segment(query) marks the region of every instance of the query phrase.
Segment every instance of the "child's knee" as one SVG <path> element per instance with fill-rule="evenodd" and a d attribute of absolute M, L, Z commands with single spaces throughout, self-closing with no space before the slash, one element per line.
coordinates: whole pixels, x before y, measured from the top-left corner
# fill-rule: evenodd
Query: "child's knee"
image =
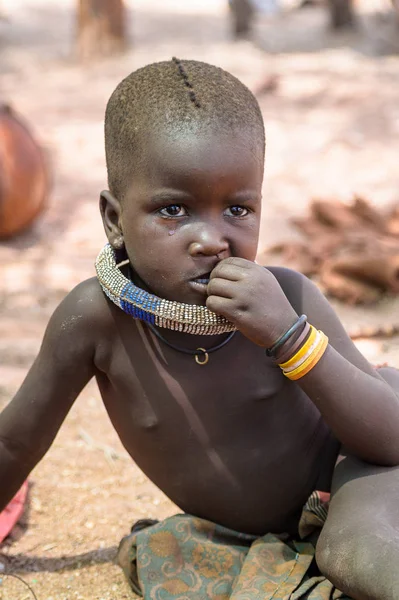
<path fill-rule="evenodd" d="M 321 533 L 316 549 L 316 558 L 320 571 L 339 589 L 354 589 L 359 590 L 368 587 L 368 574 L 375 572 L 375 545 L 373 541 L 374 535 L 371 529 L 372 523 L 363 522 L 354 517 L 354 520 L 329 523 L 327 522 Z"/>
<path fill-rule="evenodd" d="M 359 535 L 355 529 L 343 525 L 342 527 L 331 525 L 327 522 L 320 535 L 316 548 L 316 560 L 321 573 L 331 581 L 339 588 L 339 583 L 346 581 L 352 572 L 353 550 Z"/>
<path fill-rule="evenodd" d="M 373 600 L 396 600 L 399 596 L 399 577 L 396 565 L 399 557 L 399 538 L 397 530 L 388 522 L 382 522 L 378 520 L 365 522 L 355 518 L 351 523 L 340 525 L 336 523 L 329 526 L 328 521 L 321 534 L 316 549 L 316 560 L 321 573 L 339 589 L 351 596 L 355 594 L 362 598 Z"/>

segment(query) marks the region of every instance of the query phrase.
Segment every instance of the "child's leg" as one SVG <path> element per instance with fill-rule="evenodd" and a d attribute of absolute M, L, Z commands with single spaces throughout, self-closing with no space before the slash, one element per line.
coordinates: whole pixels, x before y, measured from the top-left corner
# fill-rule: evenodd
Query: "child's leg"
<path fill-rule="evenodd" d="M 373 466 L 347 456 L 335 469 L 333 484 L 333 493 L 328 518 L 319 539 L 316 555 L 320 570 L 340 589 L 356 600 L 398 600 L 399 593 L 399 467 L 388 468 Z M 378 371 L 390 385 L 399 392 L 399 370 L 384 368 Z"/>

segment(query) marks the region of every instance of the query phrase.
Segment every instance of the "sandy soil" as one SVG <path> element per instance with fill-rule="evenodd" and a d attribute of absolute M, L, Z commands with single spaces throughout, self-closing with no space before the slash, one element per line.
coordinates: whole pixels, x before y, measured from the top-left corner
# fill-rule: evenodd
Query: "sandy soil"
<path fill-rule="evenodd" d="M 298 235 L 288 222 L 291 215 L 303 214 L 312 196 L 335 196 L 348 201 L 354 192 L 366 195 L 377 207 L 386 207 L 398 200 L 397 146 L 399 133 L 399 59 L 390 53 L 396 45 L 392 22 L 362 12 L 358 33 L 336 36 L 326 33 L 324 9 L 307 9 L 280 17 L 277 21 L 259 20 L 253 41 L 230 42 L 226 11 L 223 1 L 136 1 L 130 15 L 131 49 L 123 56 L 95 64 L 80 65 L 73 56 L 73 0 L 9 0 L 1 5 L 9 20 L 0 23 L 1 100 L 9 102 L 28 119 L 48 153 L 54 181 L 47 211 L 30 232 L 0 245 L 0 408 L 12 397 L 36 355 L 49 315 L 71 287 L 93 273 L 93 260 L 105 240 L 97 209 L 98 192 L 106 186 L 102 134 L 105 101 L 121 78 L 140 65 L 176 55 L 218 63 L 256 90 L 271 73 L 280 79 L 277 91 L 259 97 L 268 133 L 264 210 L 260 251 L 275 242 Z M 144 517 L 162 518 L 177 510 L 129 460 L 109 422 L 94 384 L 90 384 L 78 399 L 47 456 L 33 472 L 29 526 L 20 539 L 2 549 L 0 564 L 30 584 L 39 600 L 116 600 L 133 597 L 119 569 L 113 563 L 117 545 L 134 520 Z M 399 321 L 399 301 L 387 299 L 373 308 L 354 309 L 334 303 L 346 327 Z M 357 342 L 370 361 L 399 365 L 399 338 Z M 0 582 L 0 600 L 27 600 L 34 597 L 22 581 L 5 576 Z"/>

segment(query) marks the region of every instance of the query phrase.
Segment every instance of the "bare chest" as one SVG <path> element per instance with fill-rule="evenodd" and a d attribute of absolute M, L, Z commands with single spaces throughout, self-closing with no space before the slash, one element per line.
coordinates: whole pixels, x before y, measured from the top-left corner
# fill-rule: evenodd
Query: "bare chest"
<path fill-rule="evenodd" d="M 126 449 L 144 472 L 182 509 L 237 528 L 236 519 L 230 512 L 252 515 L 248 522 L 239 523 L 241 529 L 248 531 L 268 527 L 269 517 L 274 523 L 294 510 L 311 488 L 326 429 L 322 426 L 319 413 L 305 396 L 280 374 L 280 370 L 272 365 L 263 350 L 239 338 L 232 344 L 212 354 L 206 367 L 196 364 L 192 357 L 141 339 L 127 340 L 119 338 L 97 378 L 107 411 Z"/>

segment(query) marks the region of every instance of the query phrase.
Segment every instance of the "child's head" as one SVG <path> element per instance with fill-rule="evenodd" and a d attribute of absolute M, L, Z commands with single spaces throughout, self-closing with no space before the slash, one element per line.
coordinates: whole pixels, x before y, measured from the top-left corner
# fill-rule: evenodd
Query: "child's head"
<path fill-rule="evenodd" d="M 123 243 L 136 273 L 143 284 L 159 296 L 199 305 L 205 301 L 205 287 L 191 280 L 197 276 L 206 275 L 222 259 L 228 256 L 239 256 L 251 260 L 255 259 L 260 217 L 260 202 L 264 155 L 264 126 L 258 103 L 250 91 L 234 77 L 221 69 L 201 62 L 175 60 L 156 63 L 135 71 L 118 85 L 108 102 L 105 119 L 105 144 L 110 194 L 102 194 L 102 209 L 105 227 L 110 243 L 117 247 Z"/>

